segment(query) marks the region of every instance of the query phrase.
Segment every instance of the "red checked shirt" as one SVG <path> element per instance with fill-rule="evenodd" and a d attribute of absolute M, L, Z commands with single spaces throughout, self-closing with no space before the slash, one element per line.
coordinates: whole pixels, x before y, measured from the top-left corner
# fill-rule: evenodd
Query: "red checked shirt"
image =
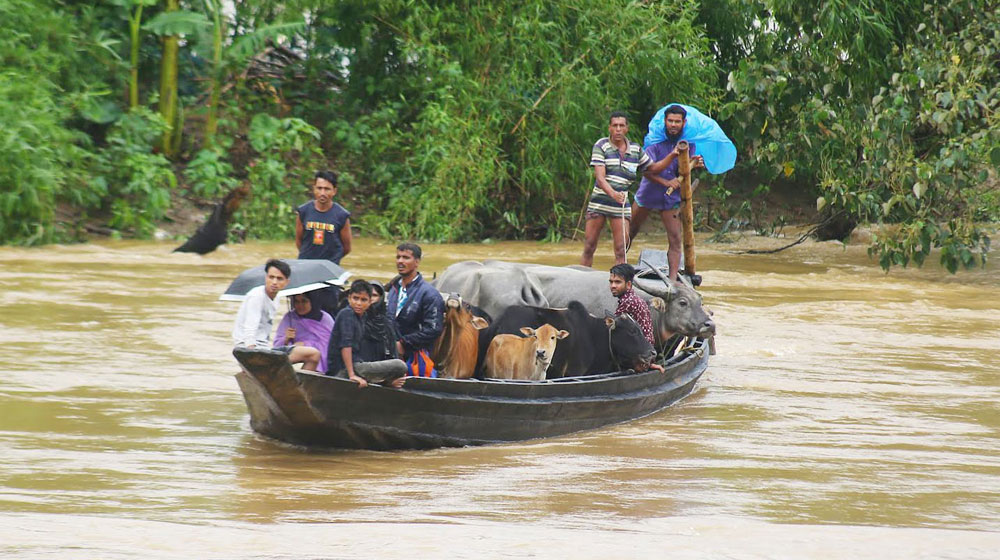
<path fill-rule="evenodd" d="M 652 344 L 654 344 L 653 331 L 649 307 L 647 303 L 638 296 L 633 289 L 630 289 L 619 298 L 619 302 L 614 315 L 628 314 L 635 320 L 641 329 L 646 339 Z"/>

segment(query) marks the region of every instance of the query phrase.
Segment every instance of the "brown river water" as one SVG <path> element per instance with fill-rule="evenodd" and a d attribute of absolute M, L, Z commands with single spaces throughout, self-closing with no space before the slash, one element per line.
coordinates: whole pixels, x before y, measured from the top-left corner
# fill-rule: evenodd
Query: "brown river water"
<path fill-rule="evenodd" d="M 777 245 L 777 241 L 752 238 L 733 245 L 699 244 L 698 265 L 705 279 L 702 291 L 719 324 L 718 351 L 692 395 L 666 410 L 637 421 L 557 438 L 486 447 L 391 453 L 300 449 L 255 436 L 237 384 L 229 334 L 238 305 L 216 301 L 235 274 L 272 256 L 295 256 L 292 243 L 255 243 L 223 247 L 208 256 L 170 254 L 176 243 L 118 242 L 30 249 L 0 247 L 0 557 L 7 558 L 650 558 L 733 559 L 790 558 L 1000 558 L 1000 265 L 951 276 L 935 265 L 883 274 L 860 246 L 810 242 L 775 255 L 736 255 L 736 249 Z M 421 269 L 427 276 L 458 260 L 496 258 L 561 265 L 578 261 L 579 242 L 426 246 Z M 387 279 L 393 274 L 394 245 L 361 239 L 343 265 L 360 277 Z M 595 266 L 610 267 L 608 242 L 603 242 Z"/>

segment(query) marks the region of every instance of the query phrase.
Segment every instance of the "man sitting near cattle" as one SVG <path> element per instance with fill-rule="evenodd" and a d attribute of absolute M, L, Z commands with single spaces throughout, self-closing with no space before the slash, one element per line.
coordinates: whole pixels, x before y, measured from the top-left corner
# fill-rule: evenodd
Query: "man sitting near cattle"
<path fill-rule="evenodd" d="M 418 270 L 422 254 L 421 248 L 415 243 L 402 243 L 397 246 L 396 265 L 399 278 L 393 282 L 389 292 L 387 309 L 389 316 L 394 322 L 401 339 L 397 343 L 398 354 L 406 360 L 409 375 L 425 377 L 437 377 L 431 357 L 431 350 L 443 330 L 444 302 L 440 293 L 435 287 L 425 282 Z"/>
<path fill-rule="evenodd" d="M 620 300 L 615 312 L 616 316 L 629 316 L 638 324 L 646 340 L 655 347 L 655 340 L 649 305 L 634 292 L 633 285 L 633 280 L 637 270 L 627 262 L 613 266 L 610 270 L 609 283 L 611 294 Z M 650 368 L 664 371 L 661 365 L 654 363 L 650 363 Z"/>

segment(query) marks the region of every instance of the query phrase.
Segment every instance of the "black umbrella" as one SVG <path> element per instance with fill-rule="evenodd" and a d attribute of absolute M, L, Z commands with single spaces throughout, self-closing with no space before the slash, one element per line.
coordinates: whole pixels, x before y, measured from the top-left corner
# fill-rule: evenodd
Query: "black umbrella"
<path fill-rule="evenodd" d="M 292 259 L 283 259 L 291 267 L 291 274 L 288 285 L 277 294 L 281 296 L 289 296 L 331 286 L 342 286 L 352 274 L 338 265 L 326 260 Z M 243 301 L 250 290 L 265 283 L 264 264 L 243 271 L 230 285 L 225 292 L 219 299 L 223 301 Z"/>

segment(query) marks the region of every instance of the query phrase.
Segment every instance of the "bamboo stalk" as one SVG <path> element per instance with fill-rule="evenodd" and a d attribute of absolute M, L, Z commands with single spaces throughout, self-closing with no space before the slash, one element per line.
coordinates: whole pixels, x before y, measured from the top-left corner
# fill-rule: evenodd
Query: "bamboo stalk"
<path fill-rule="evenodd" d="M 681 181 L 681 206 L 680 210 L 682 226 L 684 261 L 684 270 L 686 275 L 690 276 L 696 274 L 693 223 L 693 210 L 691 180 L 691 172 L 688 141 L 680 140 L 677 145 L 679 153 L 678 160 L 678 175 Z"/>

